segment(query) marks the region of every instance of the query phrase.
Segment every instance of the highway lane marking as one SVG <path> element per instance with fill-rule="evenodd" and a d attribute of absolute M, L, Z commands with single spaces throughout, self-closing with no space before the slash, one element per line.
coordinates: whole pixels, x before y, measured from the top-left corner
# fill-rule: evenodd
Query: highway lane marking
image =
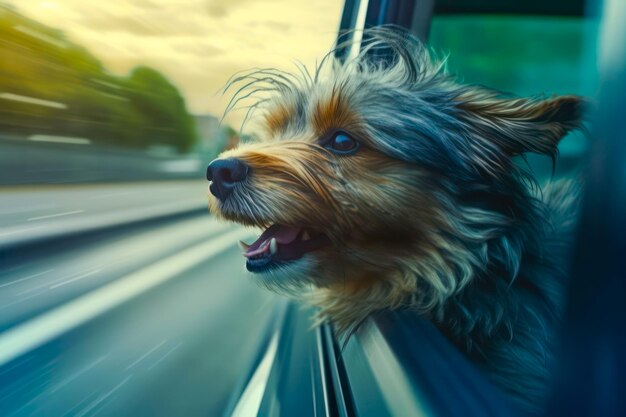
<path fill-rule="evenodd" d="M 188 231 L 195 228 L 194 233 L 200 229 L 204 235 L 204 239 L 211 238 L 230 227 L 226 222 L 218 222 L 211 219 L 210 224 L 202 224 L 195 222 L 190 227 L 186 225 L 182 227 L 175 225 L 166 226 L 166 228 L 157 232 L 153 231 L 139 236 L 141 239 L 146 238 L 154 239 L 160 233 L 166 233 L 170 236 L 174 236 L 172 229 L 177 233 L 176 238 L 179 236 L 188 236 Z M 60 286 L 59 283 L 66 277 L 59 277 L 51 282 L 47 281 L 43 283 L 29 287 L 6 297 L 2 297 L 7 293 L 0 292 L 0 311 L 33 298 L 37 296 L 47 294 L 47 291 L 41 291 L 41 289 L 46 288 L 46 290 L 55 289 Z M 91 270 L 86 270 L 78 271 L 67 275 L 68 281 L 77 280 L 81 278 L 75 276 L 78 274 L 89 272 L 99 265 L 92 265 Z M 116 267 L 133 261 L 133 254 L 126 250 L 122 251 L 130 258 L 122 261 L 121 257 L 117 259 Z M 3 298 L 9 298 L 13 301 L 2 303 Z M 138 247 L 142 244 L 132 244 L 131 247 Z M 37 292 L 36 294 L 22 297 L 33 292 Z M 122 248 L 127 247 L 125 243 Z"/>
<path fill-rule="evenodd" d="M 80 272 L 74 276 L 70 275 L 70 278 L 64 281 L 57 281 L 51 286 L 51 282 L 45 282 L 41 284 L 28 288 L 14 295 L 19 296 L 33 292 L 39 290 L 43 288 L 48 287 L 48 289 L 53 289 L 59 286 L 61 286 L 65 283 L 69 283 L 86 277 L 102 271 L 104 269 L 92 269 L 85 272 Z M 0 311 L 2 308 L 0 306 Z"/>
<path fill-rule="evenodd" d="M 51 367 L 59 361 L 57 359 L 45 365 L 49 370 L 42 374 L 38 374 L 38 379 L 42 379 L 43 379 L 43 382 L 33 390 L 30 392 L 38 392 L 40 393 L 30 398 L 28 402 L 22 404 L 22 406 L 14 410 L 9 414 L 5 417 L 11 417 L 23 415 L 22 411 L 38 401 L 40 399 L 47 395 L 45 389 L 48 385 L 48 376 L 52 374 L 55 370 Z M 36 381 L 36 379 L 30 381 L 32 382 Z M 33 389 L 32 385 L 30 388 Z"/>
<path fill-rule="evenodd" d="M 56 392 L 69 384 L 87 372 L 95 367 L 106 359 L 108 355 L 103 355 L 97 359 L 81 369 L 62 381 L 53 386 L 49 391 L 50 394 L 54 394 Z"/>
<path fill-rule="evenodd" d="M 238 240 L 247 238 L 252 235 L 251 230 L 237 229 L 189 248 L 156 262 L 69 302 L 30 320 L 7 330 L 0 334 L 0 367 L 22 355 L 110 310 L 200 264 L 235 246 Z"/>
<path fill-rule="evenodd" d="M 6 283 L 0 284 L 0 288 L 1 288 L 15 284 L 19 282 L 21 282 L 29 280 L 54 271 L 54 269 L 50 269 L 45 271 L 31 275 L 22 278 Z"/>
<path fill-rule="evenodd" d="M 172 348 L 161 357 L 148 368 L 148 370 L 150 370 L 154 368 L 159 364 L 162 362 L 176 350 L 181 346 L 182 346 L 184 342 L 180 341 L 177 345 Z"/>
<path fill-rule="evenodd" d="M 75 411 L 80 408 L 85 404 L 89 403 L 90 402 L 92 398 L 97 397 L 99 393 L 99 390 L 94 390 L 89 393 L 89 394 L 85 396 L 77 403 L 73 406 L 66 412 L 59 417 L 66 417 L 70 416 L 75 417 Z M 35 411 L 39 411 L 39 408 L 38 410 Z M 37 414 L 32 414 L 35 415 Z"/>
<path fill-rule="evenodd" d="M 32 373 L 28 375 L 29 370 L 25 372 L 26 378 L 17 378 L 15 383 L 13 385 L 9 385 L 10 388 L 4 390 L 3 395 L 0 399 L 0 404 L 4 404 L 7 399 L 12 397 L 19 393 L 27 390 L 34 389 L 34 392 L 42 391 L 43 388 L 47 386 L 47 380 L 54 372 L 54 368 L 53 366 L 59 362 L 58 357 L 43 366 L 36 374 Z M 4 413 L 2 417 L 7 417 Z"/>
<path fill-rule="evenodd" d="M 52 218 L 60 217 L 70 215 L 77 214 L 85 212 L 85 210 L 74 210 L 76 211 L 72 211 L 47 215 L 28 218 L 27 221 L 34 221 Z"/>
<path fill-rule="evenodd" d="M 7 236 L 20 233 L 26 232 L 32 230 L 39 229 L 42 227 L 40 226 L 36 226 L 32 227 L 28 227 L 15 230 L 0 232 L 0 236 Z"/>
<path fill-rule="evenodd" d="M 167 342 L 167 339 L 165 339 L 142 355 L 136 360 L 124 369 L 127 371 L 140 362 L 148 356 L 155 351 L 161 346 Z"/>
<path fill-rule="evenodd" d="M 122 380 L 122 381 L 109 391 L 99 397 L 88 406 L 74 417 L 82 417 L 88 413 L 112 395 L 131 379 L 133 375 L 131 374 Z"/>
<path fill-rule="evenodd" d="M 40 392 L 31 398 L 28 402 L 24 403 L 18 408 L 6 416 L 7 417 L 14 417 L 22 415 L 23 417 L 22 411 L 39 400 L 46 395 L 44 389 L 46 385 L 46 381 L 35 388 L 35 392 Z"/>
<path fill-rule="evenodd" d="M 39 225 L 30 227 L 16 226 L 0 226 L 0 249 L 5 246 L 10 247 L 15 244 L 32 241 L 43 238 L 57 237 L 72 233 L 92 231 L 112 226 L 126 225 L 137 221 L 152 220 L 160 218 L 208 210 L 205 202 L 199 204 L 194 200 L 177 201 L 165 204 L 158 203 L 148 208 L 142 207 L 133 207 L 126 209 L 120 209 L 110 212 L 94 214 L 72 218 L 68 221 L 58 222 L 39 223 Z M 43 218 L 41 216 L 27 220 L 34 222 Z M 19 235 L 14 237 L 11 235 Z"/>
<path fill-rule="evenodd" d="M 0 310 L 3 310 L 7 308 L 31 299 L 43 294 L 47 292 L 45 289 L 44 291 L 40 291 L 25 297 L 22 297 L 13 301 L 8 303 L 4 303 L 0 306 Z M 16 295 L 21 295 L 25 292 L 21 292 Z"/>
<path fill-rule="evenodd" d="M 54 289 L 85 278 L 96 274 L 104 270 L 102 269 L 104 268 L 98 268 L 91 271 L 66 280 L 52 285 L 48 288 L 50 289 Z"/>
<path fill-rule="evenodd" d="M 33 356 L 28 356 L 19 361 L 17 361 L 13 364 L 0 372 L 0 376 L 7 374 L 17 368 L 31 361 L 36 357 Z"/>

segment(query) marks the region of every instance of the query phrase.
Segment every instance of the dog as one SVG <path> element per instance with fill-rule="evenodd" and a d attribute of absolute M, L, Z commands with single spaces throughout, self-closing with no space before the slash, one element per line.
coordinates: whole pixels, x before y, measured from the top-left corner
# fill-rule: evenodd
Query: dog
<path fill-rule="evenodd" d="M 206 170 L 210 185 L 209 208 L 217 217 L 266 230 L 251 244 L 242 243 L 247 268 L 267 288 L 298 297 L 318 307 L 319 319 L 331 322 L 339 335 L 348 334 L 375 312 L 409 308 L 432 322 L 472 361 L 526 411 L 539 412 L 549 390 L 551 364 L 567 278 L 567 256 L 575 224 L 581 185 L 577 180 L 559 180 L 541 188 L 518 160 L 527 152 L 557 157 L 557 143 L 570 131 L 583 128 L 584 99 L 574 95 L 524 98 L 510 96 L 481 86 L 463 85 L 446 73 L 444 63 L 415 38 L 396 29 L 378 28 L 366 31 L 361 52 L 342 62 L 329 53 L 311 75 L 302 66 L 296 75 L 272 69 L 253 70 L 230 79 L 228 86 L 240 86 L 227 109 L 231 109 L 242 99 L 265 94 L 248 108 L 258 122 L 259 139 L 222 153 Z M 391 58 L 384 61 L 373 59 L 378 51 Z"/>

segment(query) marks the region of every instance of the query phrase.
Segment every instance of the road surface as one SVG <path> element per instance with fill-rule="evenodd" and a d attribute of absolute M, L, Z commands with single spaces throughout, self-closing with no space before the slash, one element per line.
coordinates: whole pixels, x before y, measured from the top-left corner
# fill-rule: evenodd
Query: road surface
<path fill-rule="evenodd" d="M 95 230 L 120 225 L 126 225 L 140 221 L 192 212 L 206 212 L 207 202 L 207 181 L 182 181 L 148 182 L 79 185 L 0 187 L 0 249 L 20 243 L 35 241 L 50 237 Z"/>
<path fill-rule="evenodd" d="M 202 211 L 180 217 L 165 217 L 148 222 L 49 239 L 23 246 L 5 248 L 0 254 L 0 415 L 4 417 L 49 416 L 165 416 L 169 417 L 218 416 L 225 407 L 231 393 L 248 370 L 277 298 L 258 288 L 246 274 L 236 241 L 256 232 L 218 222 Z M 31 213 L 21 212 L 18 204 L 11 214 L 16 224 L 27 224 L 29 218 L 75 208 L 68 206 L 44 209 L 33 204 Z M 95 193 L 84 212 L 109 213 L 118 209 L 98 207 Z M 11 226 L 4 216 L 1 232 Z M 151 209 L 138 203 L 137 209 Z"/>

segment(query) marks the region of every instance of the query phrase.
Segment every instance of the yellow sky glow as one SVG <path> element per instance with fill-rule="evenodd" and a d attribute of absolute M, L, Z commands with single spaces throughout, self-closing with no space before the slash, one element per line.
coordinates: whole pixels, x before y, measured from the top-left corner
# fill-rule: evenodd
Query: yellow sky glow
<path fill-rule="evenodd" d="M 273 67 L 295 71 L 293 60 L 298 59 L 310 67 L 332 46 L 336 36 L 343 4 L 343 0 L 120 0 L 98 1 L 72 0 L 11 0 L 6 2 L 28 17 L 64 31 L 71 40 L 86 47 L 114 73 L 125 74 L 133 67 L 140 64 L 149 65 L 163 72 L 184 94 L 191 112 L 221 115 L 227 100 L 215 93 L 234 72 L 254 67 Z M 237 124 L 241 119 L 243 114 L 232 114 L 226 121 Z"/>

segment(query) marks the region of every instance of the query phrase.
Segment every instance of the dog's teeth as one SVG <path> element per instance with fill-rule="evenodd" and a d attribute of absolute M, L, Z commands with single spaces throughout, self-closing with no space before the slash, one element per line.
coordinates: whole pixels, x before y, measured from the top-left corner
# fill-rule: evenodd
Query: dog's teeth
<path fill-rule="evenodd" d="M 240 240 L 238 243 L 241 250 L 246 251 L 247 251 L 250 246 L 244 242 Z"/>
<path fill-rule="evenodd" d="M 277 251 L 277 243 L 276 238 L 272 238 L 270 242 L 270 254 L 275 255 Z"/>
<path fill-rule="evenodd" d="M 305 241 L 310 240 L 310 236 L 308 232 L 308 231 L 304 230 L 306 231 L 303 231 L 302 235 L 301 240 Z"/>

